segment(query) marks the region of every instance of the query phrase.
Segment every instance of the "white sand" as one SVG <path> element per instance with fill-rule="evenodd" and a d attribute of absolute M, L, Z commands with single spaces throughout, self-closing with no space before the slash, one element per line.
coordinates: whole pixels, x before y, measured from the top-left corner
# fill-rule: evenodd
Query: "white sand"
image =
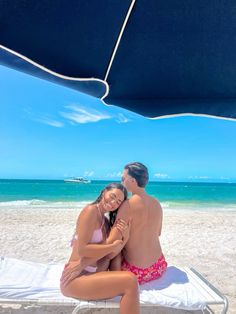
<path fill-rule="evenodd" d="M 235 272 L 236 248 L 236 212 L 202 212 L 178 211 L 169 209 L 164 211 L 164 215 L 163 230 L 161 238 L 162 245 L 165 256 L 170 265 L 183 266 L 192 266 L 205 276 L 208 280 L 227 296 L 230 304 L 229 313 L 236 313 L 236 276 Z M 26 208 L 16 209 L 0 207 L 0 228 L 1 232 L 0 245 L 0 255 L 15 258 L 45 263 L 50 262 L 66 262 L 70 252 L 69 242 L 73 233 L 76 219 L 78 214 L 78 210 L 64 209 L 43 209 L 38 206 L 30 209 Z M 63 310 L 54 308 L 53 313 L 71 313 L 71 309 Z M 5 309 L 0 309 L 0 313 L 15 313 L 15 310 L 7 308 Z M 52 310 L 48 310 L 44 309 L 43 313 L 52 313 Z M 37 311 L 35 309 L 32 313 L 42 313 L 42 309 Z M 103 313 L 118 313 L 107 310 Z M 16 310 L 18 314 L 23 313 L 22 310 Z M 163 308 L 160 313 L 167 313 Z M 142 313 L 151 313 L 149 310 Z M 187 313 L 185 310 L 180 313 Z M 29 310 L 24 313 L 30 313 Z M 93 311 L 94 314 L 99 312 Z"/>

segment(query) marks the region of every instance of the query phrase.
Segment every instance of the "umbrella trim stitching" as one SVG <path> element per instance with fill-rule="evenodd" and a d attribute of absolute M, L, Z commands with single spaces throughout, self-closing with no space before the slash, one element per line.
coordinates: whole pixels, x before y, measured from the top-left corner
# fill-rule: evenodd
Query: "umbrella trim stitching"
<path fill-rule="evenodd" d="M 110 60 L 108 66 L 104 79 L 104 81 L 107 81 L 108 76 L 110 72 L 110 70 L 112 65 L 117 51 L 126 26 L 129 18 L 131 14 L 133 8 L 135 4 L 136 0 L 132 0 L 130 6 L 126 15 L 121 29 L 117 40 Z M 108 94 L 106 94 L 100 99 L 104 99 Z"/>
<path fill-rule="evenodd" d="M 99 82 L 105 85 L 106 92 L 104 94 L 101 98 L 102 99 L 108 95 L 109 93 L 109 86 L 107 82 L 101 79 L 97 78 L 82 78 L 66 76 L 59 73 L 53 71 L 39 64 L 27 57 L 21 54 L 2 45 L 0 45 L 0 49 L 2 49 L 18 57 L 44 71 L 52 75 L 66 80 L 75 81 L 92 81 Z"/>

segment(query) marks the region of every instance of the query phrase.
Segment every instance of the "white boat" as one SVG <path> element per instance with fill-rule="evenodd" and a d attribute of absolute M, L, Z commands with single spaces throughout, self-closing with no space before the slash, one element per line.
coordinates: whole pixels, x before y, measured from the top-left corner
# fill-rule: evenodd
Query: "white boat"
<path fill-rule="evenodd" d="M 70 183 L 75 183 L 86 184 L 91 183 L 91 181 L 82 177 L 74 177 L 72 178 L 66 179 L 63 181 Z"/>

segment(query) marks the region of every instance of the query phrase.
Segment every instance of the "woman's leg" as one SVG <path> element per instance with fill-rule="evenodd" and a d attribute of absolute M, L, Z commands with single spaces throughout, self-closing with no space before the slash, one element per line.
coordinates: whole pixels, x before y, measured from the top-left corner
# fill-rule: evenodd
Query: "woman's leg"
<path fill-rule="evenodd" d="M 115 272 L 102 272 L 90 275 L 84 275 L 75 279 L 69 283 L 66 287 L 61 287 L 61 291 L 65 296 L 77 298 L 85 300 L 92 300 L 107 299 L 112 298 L 119 295 L 123 297 L 122 298 L 120 304 L 120 314 L 140 314 L 139 297 L 139 293 L 137 279 L 132 273 L 124 271 L 117 271 Z"/>

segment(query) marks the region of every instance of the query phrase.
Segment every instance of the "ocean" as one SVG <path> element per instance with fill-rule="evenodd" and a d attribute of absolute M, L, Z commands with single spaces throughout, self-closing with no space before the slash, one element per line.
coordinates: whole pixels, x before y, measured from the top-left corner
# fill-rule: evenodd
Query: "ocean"
<path fill-rule="evenodd" d="M 89 184 L 66 183 L 62 180 L 9 180 L 5 179 L 0 181 L 0 207 L 22 208 L 54 208 L 72 208 L 76 207 L 81 208 L 86 204 L 96 199 L 100 192 L 110 181 L 93 181 Z M 158 199 L 161 203 L 164 209 L 189 210 L 205 210 L 210 211 L 214 210 L 225 211 L 236 211 L 236 184 L 216 183 L 168 182 L 149 182 L 147 188 L 147 192 Z"/>

